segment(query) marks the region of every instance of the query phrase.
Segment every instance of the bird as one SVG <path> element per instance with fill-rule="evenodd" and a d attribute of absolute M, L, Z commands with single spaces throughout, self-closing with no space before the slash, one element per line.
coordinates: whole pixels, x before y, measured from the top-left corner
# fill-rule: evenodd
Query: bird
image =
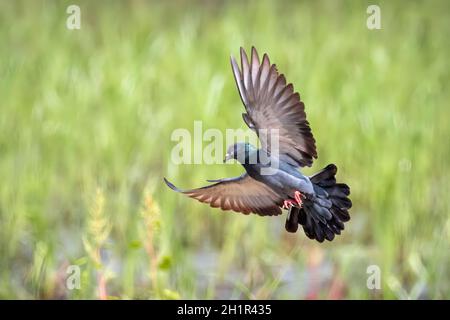
<path fill-rule="evenodd" d="M 248 215 L 252 213 L 262 216 L 279 216 L 287 209 L 285 230 L 294 234 L 301 225 L 307 238 L 321 242 L 325 240 L 331 241 L 345 229 L 344 223 L 350 220 L 349 210 L 353 202 L 349 199 L 350 191 L 348 184 L 336 182 L 337 165 L 330 164 L 312 176 L 306 176 L 300 171 L 304 167 L 310 167 L 317 156 L 316 143 L 306 116 L 304 104 L 291 83 L 287 84 L 285 76 L 279 72 L 275 64 L 271 64 L 269 56 L 265 53 L 260 61 L 256 48 L 252 46 L 249 59 L 244 49 L 240 47 L 240 69 L 234 57 L 230 58 L 232 71 L 241 100 L 245 108 L 242 118 L 246 125 L 256 133 L 260 142 L 260 149 L 247 142 L 237 142 L 227 148 L 224 162 L 235 159 L 243 166 L 244 172 L 240 176 L 215 180 L 206 180 L 212 184 L 200 188 L 185 190 L 179 189 L 164 177 L 164 182 L 173 190 L 216 208 L 238 212 Z M 270 174 L 264 174 L 264 170 L 272 169 Z"/>

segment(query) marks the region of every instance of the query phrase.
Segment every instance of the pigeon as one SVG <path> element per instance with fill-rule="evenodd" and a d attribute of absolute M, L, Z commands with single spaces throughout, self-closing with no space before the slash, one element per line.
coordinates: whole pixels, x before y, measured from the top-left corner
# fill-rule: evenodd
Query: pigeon
<path fill-rule="evenodd" d="M 331 163 L 313 176 L 302 175 L 300 168 L 310 166 L 317 157 L 315 140 L 306 117 L 304 104 L 292 84 L 287 84 L 285 76 L 279 73 L 275 64 L 271 64 L 267 53 L 260 60 L 256 49 L 252 46 L 250 60 L 244 49 L 240 48 L 241 67 L 231 55 L 231 67 L 239 94 L 245 109 L 242 115 L 244 121 L 258 136 L 260 143 L 260 149 L 246 142 L 238 142 L 228 147 L 224 162 L 235 159 L 244 167 L 245 171 L 241 176 L 207 181 L 213 183 L 197 189 L 180 190 L 165 178 L 165 183 L 172 189 L 213 207 L 248 214 L 252 213 L 264 216 L 277 216 L 288 210 L 284 228 L 289 232 L 295 233 L 301 225 L 307 237 L 320 242 L 326 240 L 331 241 L 344 230 L 344 223 L 350 220 L 349 210 L 353 204 L 349 198 L 351 188 L 346 184 L 336 182 L 337 166 Z"/>

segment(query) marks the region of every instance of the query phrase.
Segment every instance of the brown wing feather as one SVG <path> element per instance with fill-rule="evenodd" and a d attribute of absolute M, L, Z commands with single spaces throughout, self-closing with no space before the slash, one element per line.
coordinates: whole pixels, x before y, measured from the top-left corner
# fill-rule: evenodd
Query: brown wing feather
<path fill-rule="evenodd" d="M 313 161 L 317 156 L 315 141 L 305 114 L 304 105 L 299 94 L 295 92 L 292 84 L 286 84 L 286 80 L 283 74 L 279 74 L 275 65 L 271 65 L 269 58 L 265 53 L 260 63 L 256 49 L 252 47 L 250 63 L 245 51 L 241 48 L 241 70 L 238 66 L 234 58 L 231 58 L 232 69 L 241 98 L 247 112 L 243 114 L 244 121 L 251 129 L 255 130 L 259 137 L 263 148 L 270 152 L 271 148 L 270 143 L 270 129 L 278 129 L 279 141 L 279 154 L 285 156 L 290 163 L 301 166 L 311 166 Z M 262 128 L 268 131 L 267 138 L 259 136 Z"/>
<path fill-rule="evenodd" d="M 264 216 L 269 215 L 278 215 L 282 213 L 280 207 L 284 200 L 269 187 L 245 174 L 239 177 L 223 179 L 218 182 L 211 185 L 196 189 L 188 190 L 181 190 L 177 188 L 165 178 L 164 180 L 169 187 L 175 191 L 183 193 L 192 198 L 204 203 L 208 203 L 212 207 L 224 210 L 231 210 L 245 214 L 254 213 Z"/>

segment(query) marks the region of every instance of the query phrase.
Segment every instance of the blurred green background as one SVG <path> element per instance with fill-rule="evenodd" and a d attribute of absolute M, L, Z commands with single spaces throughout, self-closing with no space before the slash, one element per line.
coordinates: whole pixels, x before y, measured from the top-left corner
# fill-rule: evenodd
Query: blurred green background
<path fill-rule="evenodd" d="M 446 1 L 253 1 L 247 2 L 189 1 L 4 1 L 0 1 L 0 298 L 72 299 L 119 298 L 193 298 L 360 299 L 450 298 L 450 187 L 449 64 L 450 3 Z M 229 54 L 238 55 L 240 45 L 249 50 L 252 45 L 267 53 L 301 95 L 318 145 L 319 160 L 306 173 L 310 174 L 333 162 L 339 166 L 338 179 L 351 185 L 354 207 L 344 233 L 332 242 L 320 244 L 307 239 L 303 232 L 288 234 L 284 229 L 284 217 L 260 217 L 221 212 L 170 191 L 162 182 L 163 175 L 182 188 L 205 185 L 205 179 L 233 176 L 243 171 L 239 165 L 175 165 L 171 163 L 171 132 L 178 127 L 192 130 L 194 120 L 202 120 L 204 129 L 246 128 L 240 116 L 243 110 L 231 72 Z M 72 3 L 81 7 L 81 30 L 66 29 L 67 8 Z M 367 30 L 367 5 L 380 5 L 382 30 Z M 381 272 L 381 289 L 369 291 L 367 267 L 377 265 Z"/>

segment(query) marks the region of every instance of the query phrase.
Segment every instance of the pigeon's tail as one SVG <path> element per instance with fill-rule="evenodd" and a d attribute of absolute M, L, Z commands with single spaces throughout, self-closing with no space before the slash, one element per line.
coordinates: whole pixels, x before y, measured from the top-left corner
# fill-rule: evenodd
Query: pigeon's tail
<path fill-rule="evenodd" d="M 318 173 L 310 177 L 311 182 L 313 183 L 315 191 L 315 196 L 304 200 L 302 208 L 292 207 L 288 215 L 288 219 L 286 223 L 286 229 L 289 231 L 294 231 L 293 224 L 296 219 L 298 224 L 302 225 L 305 233 L 310 239 L 315 239 L 321 243 L 325 239 L 332 241 L 337 233 L 339 235 L 344 228 L 344 222 L 351 220 L 348 211 L 352 206 L 352 202 L 348 197 L 350 193 L 350 188 L 345 184 L 336 182 L 335 176 L 338 168 L 332 163 Z"/>

